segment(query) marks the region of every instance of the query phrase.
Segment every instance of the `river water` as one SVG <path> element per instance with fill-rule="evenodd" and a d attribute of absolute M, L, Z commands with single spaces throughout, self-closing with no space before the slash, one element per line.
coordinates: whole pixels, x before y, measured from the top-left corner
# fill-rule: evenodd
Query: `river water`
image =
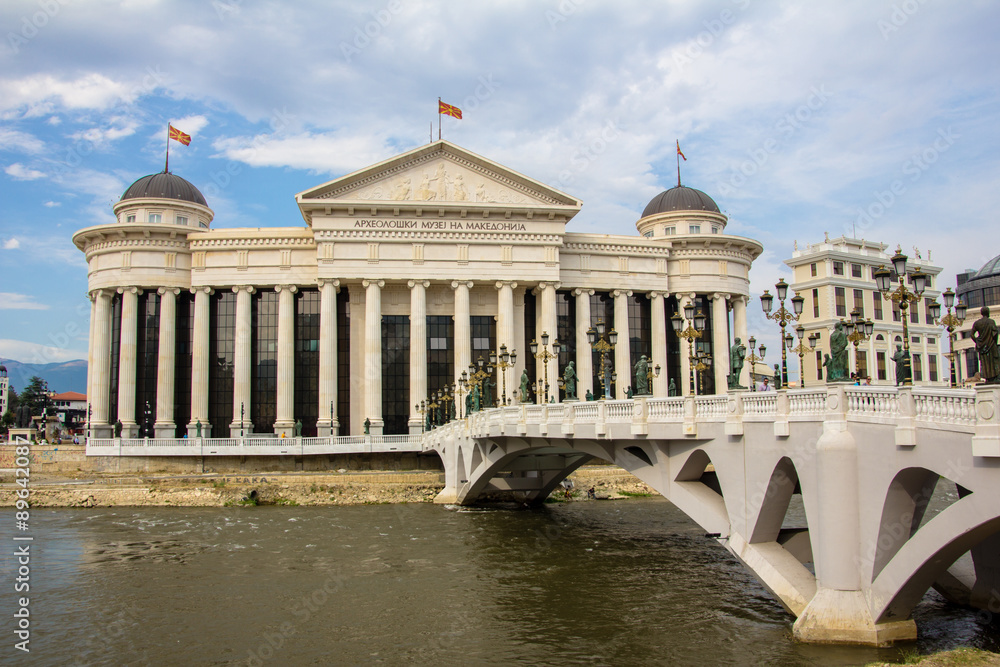
<path fill-rule="evenodd" d="M 900 650 L 802 645 L 791 639 L 791 618 L 732 557 L 664 499 L 549 504 L 533 510 L 447 508 L 427 504 L 332 507 L 142 508 L 32 510 L 31 656 L 13 650 L 13 545 L 4 549 L 1 603 L 8 630 L 0 650 L 0 662 L 45 665 L 361 665 L 365 664 L 476 665 L 845 665 L 900 658 Z M 1000 630 L 970 611 L 953 608 L 931 593 L 915 612 L 922 639 L 903 649 L 925 652 L 966 644 L 997 650 Z M 2 534 L 13 535 L 13 513 L 3 512 Z"/>

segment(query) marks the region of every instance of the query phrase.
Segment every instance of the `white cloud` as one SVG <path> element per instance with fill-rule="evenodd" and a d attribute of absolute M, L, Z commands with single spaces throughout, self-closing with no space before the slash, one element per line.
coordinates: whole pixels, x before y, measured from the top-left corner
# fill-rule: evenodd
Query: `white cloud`
<path fill-rule="evenodd" d="M 37 180 L 46 176 L 43 172 L 26 167 L 19 163 L 13 163 L 5 168 L 4 171 L 10 176 L 18 180 Z"/>
<path fill-rule="evenodd" d="M 347 132 L 316 134 L 308 132 L 291 136 L 262 135 L 225 138 L 214 141 L 213 146 L 219 153 L 214 157 L 223 157 L 257 167 L 291 167 L 329 173 L 343 173 L 388 158 L 393 152 L 383 138 L 373 134 Z"/>
<path fill-rule="evenodd" d="M 7 292 L 0 292 L 0 310 L 48 310 L 49 306 L 45 304 L 41 304 L 33 301 L 33 296 Z"/>
<path fill-rule="evenodd" d="M 85 348 L 75 350 L 43 345 L 37 343 L 12 339 L 0 339 L 0 357 L 17 360 L 23 363 L 35 364 L 54 363 L 87 358 L 88 352 Z"/>
<path fill-rule="evenodd" d="M 3 245 L 3 249 L 7 250 L 20 249 L 20 241 L 16 238 L 12 238 L 4 240 Z"/>
<path fill-rule="evenodd" d="M 123 81 L 115 80 L 101 73 L 91 73 L 72 79 L 67 79 L 49 74 L 37 74 L 18 79 L 0 79 L 0 110 L 23 110 L 26 117 L 33 117 L 51 114 L 57 104 L 63 108 L 78 110 L 93 109 L 100 110 L 107 109 L 120 102 L 130 102 L 147 90 Z"/>
<path fill-rule="evenodd" d="M 209 121 L 204 115 L 190 115 L 170 121 L 172 126 L 185 133 L 191 135 L 195 135 L 208 125 Z"/>
<path fill-rule="evenodd" d="M 42 152 L 45 146 L 44 142 L 31 134 L 7 128 L 0 128 L 0 150 L 18 151 L 31 154 L 37 154 Z"/>
<path fill-rule="evenodd" d="M 77 141 L 85 141 L 98 146 L 104 146 L 113 141 L 133 135 L 140 124 L 135 120 L 121 117 L 110 118 L 106 125 L 101 127 L 93 127 L 70 135 L 71 138 Z"/>
<path fill-rule="evenodd" d="M 61 206 L 61 202 L 51 201 L 47 201 L 43 204 L 45 207 L 52 208 Z"/>

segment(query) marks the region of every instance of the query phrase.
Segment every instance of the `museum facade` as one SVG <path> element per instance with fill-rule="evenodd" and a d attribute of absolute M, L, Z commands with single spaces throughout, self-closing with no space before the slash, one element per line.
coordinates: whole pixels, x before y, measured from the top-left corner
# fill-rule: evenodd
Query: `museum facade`
<path fill-rule="evenodd" d="M 304 226 L 212 229 L 213 211 L 197 188 L 173 173 L 152 174 L 133 183 L 114 207 L 115 220 L 76 232 L 73 243 L 86 254 L 91 312 L 88 391 L 92 437 L 109 437 L 120 420 L 122 436 L 190 437 L 272 433 L 292 435 L 298 421 L 304 435 L 361 434 L 367 421 L 372 434 L 419 433 L 425 421 L 419 404 L 441 389 L 453 387 L 470 365 L 504 349 L 517 352 L 510 368 L 492 373 L 499 401 L 544 400 L 546 379 L 553 402 L 566 398 L 557 381 L 574 362 L 578 397 L 602 396 L 602 357 L 593 351 L 586 332 L 600 322 L 617 333 L 617 344 L 608 356 L 616 376 L 610 397 L 623 398 L 638 384 L 632 373 L 642 355 L 661 372 L 650 380 L 653 396 L 688 392 L 692 350 L 711 360 L 696 385 L 701 394 L 726 391 L 731 338 L 745 337 L 750 265 L 763 249 L 757 241 L 724 233 L 728 218 L 705 192 L 680 186 L 664 191 L 647 204 L 632 236 L 567 232 L 581 201 L 448 142 L 436 141 L 296 195 Z M 690 303 L 705 316 L 704 330 L 692 349 L 675 331 L 670 319 Z M 533 357 L 529 349 L 546 334 L 561 345 L 552 359 Z M 531 389 L 525 397 L 518 390 L 523 372 Z"/>

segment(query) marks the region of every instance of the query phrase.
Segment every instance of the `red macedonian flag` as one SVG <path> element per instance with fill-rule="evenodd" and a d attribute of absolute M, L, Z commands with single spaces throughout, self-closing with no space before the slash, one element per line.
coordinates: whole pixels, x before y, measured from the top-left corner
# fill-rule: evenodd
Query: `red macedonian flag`
<path fill-rule="evenodd" d="M 458 119 L 462 119 L 462 111 L 458 107 L 439 101 L 439 114 L 449 115 Z"/>
<path fill-rule="evenodd" d="M 175 128 L 171 125 L 167 125 L 169 129 L 168 138 L 175 140 L 186 146 L 190 144 L 191 140 L 191 136 Z"/>
<path fill-rule="evenodd" d="M 686 162 L 686 157 L 681 150 L 679 146 L 679 140 L 676 140 L 677 151 L 677 155 L 684 159 Z"/>

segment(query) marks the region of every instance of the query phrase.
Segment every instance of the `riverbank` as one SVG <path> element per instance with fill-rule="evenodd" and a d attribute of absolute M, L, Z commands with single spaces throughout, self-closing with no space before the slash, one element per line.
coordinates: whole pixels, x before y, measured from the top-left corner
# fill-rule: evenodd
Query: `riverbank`
<path fill-rule="evenodd" d="M 128 507 L 149 506 L 218 507 L 244 504 L 252 497 L 258 504 L 317 506 L 431 502 L 444 486 L 444 474 L 431 471 L 340 471 L 295 473 L 279 472 L 253 474 L 131 475 L 104 473 L 84 473 L 65 475 L 34 475 L 31 479 L 31 503 L 33 507 Z M 567 495 L 562 489 L 552 494 L 549 501 L 559 502 L 587 500 L 587 490 L 593 488 L 598 499 L 619 499 L 638 496 L 654 496 L 658 494 L 626 471 L 612 466 L 585 466 L 570 476 L 575 488 Z M 9 507 L 15 505 L 17 489 L 11 475 L 4 475 L 0 487 L 0 506 Z"/>
<path fill-rule="evenodd" d="M 1000 655 L 974 648 L 961 648 L 920 657 L 908 658 L 902 663 L 870 663 L 865 667 L 892 667 L 896 664 L 918 665 L 922 667 L 995 667 L 1000 666 Z"/>

